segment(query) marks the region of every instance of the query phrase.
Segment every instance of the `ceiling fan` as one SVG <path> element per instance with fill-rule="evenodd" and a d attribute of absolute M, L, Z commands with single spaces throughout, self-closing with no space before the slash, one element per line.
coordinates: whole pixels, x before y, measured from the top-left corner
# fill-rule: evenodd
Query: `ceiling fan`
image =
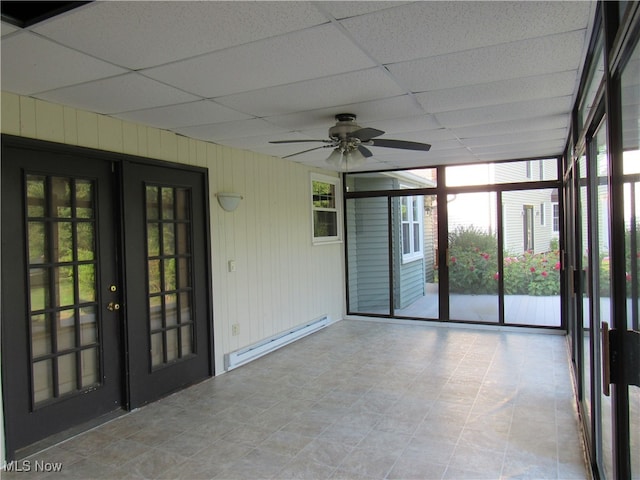
<path fill-rule="evenodd" d="M 326 144 L 282 157 L 287 158 L 323 148 L 334 148 L 327 160 L 328 163 L 343 170 L 360 165 L 374 154 L 366 147 L 381 147 L 411 150 L 428 151 L 432 145 L 410 141 L 375 138 L 386 132 L 373 128 L 362 128 L 356 122 L 356 114 L 343 113 L 335 116 L 337 124 L 329 129 L 329 139 L 310 140 L 280 140 L 268 142 L 275 144 L 321 142 Z"/>

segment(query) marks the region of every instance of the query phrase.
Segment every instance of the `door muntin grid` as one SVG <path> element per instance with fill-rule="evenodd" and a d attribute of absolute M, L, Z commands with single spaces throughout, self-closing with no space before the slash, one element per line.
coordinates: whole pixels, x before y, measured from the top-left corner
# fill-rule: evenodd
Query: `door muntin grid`
<path fill-rule="evenodd" d="M 31 174 L 27 173 L 24 178 L 25 204 L 25 234 L 27 238 L 28 291 L 31 374 L 31 401 L 34 409 L 76 394 L 97 388 L 102 382 L 100 320 L 96 279 L 98 274 L 96 206 L 96 188 L 94 180 L 80 178 Z"/>
<path fill-rule="evenodd" d="M 146 224 L 148 320 L 150 348 L 150 363 L 152 371 L 195 354 L 195 327 L 193 295 L 191 200 L 192 196 L 189 188 L 164 185 L 149 185 L 145 185 L 145 206 Z"/>

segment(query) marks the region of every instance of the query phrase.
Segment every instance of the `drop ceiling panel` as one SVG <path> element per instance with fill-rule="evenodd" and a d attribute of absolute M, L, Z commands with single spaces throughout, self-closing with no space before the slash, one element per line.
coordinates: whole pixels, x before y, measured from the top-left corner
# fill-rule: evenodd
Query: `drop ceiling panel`
<path fill-rule="evenodd" d="M 382 130 L 389 134 L 393 134 L 407 132 L 418 132 L 427 130 L 432 131 L 440 128 L 440 124 L 436 120 L 434 116 L 430 115 L 421 115 L 411 116 L 409 111 L 407 115 L 386 120 L 368 122 L 368 126 Z"/>
<path fill-rule="evenodd" d="M 261 136 L 281 134 L 284 130 L 261 119 L 251 119 L 246 120 L 188 127 L 176 128 L 175 131 L 184 135 L 199 139 L 221 143 L 225 139 L 234 139 L 244 137 Z"/>
<path fill-rule="evenodd" d="M 36 26 L 34 30 L 63 44 L 82 50 L 98 57 L 132 69 L 150 67 L 297 30 L 326 22 L 326 18 L 309 2 L 278 2 L 184 1 L 163 2 L 134 1 L 130 2 L 95 2 Z"/>
<path fill-rule="evenodd" d="M 533 117 L 551 116 L 563 114 L 568 114 L 571 108 L 572 96 L 561 97 L 537 100 L 469 109 L 445 112 L 435 114 L 436 119 L 445 127 L 460 127 L 478 124 L 495 123 L 517 120 L 522 120 Z"/>
<path fill-rule="evenodd" d="M 326 1 L 322 2 L 318 2 L 319 7 L 330 14 L 334 19 L 342 19 L 352 17 L 390 8 L 392 8 L 411 3 L 412 2 L 388 1 Z"/>
<path fill-rule="evenodd" d="M 243 120 L 251 118 L 250 116 L 240 113 L 209 100 L 201 100 L 199 101 L 135 111 L 119 114 L 115 116 L 130 121 L 168 129 L 179 127 L 183 127 L 226 122 L 239 120 Z"/>
<path fill-rule="evenodd" d="M 568 71 L 553 74 L 512 79 L 477 85 L 438 90 L 417 94 L 416 97 L 426 110 L 430 112 L 440 112 L 530 100 L 572 95 L 576 86 L 576 71 Z"/>
<path fill-rule="evenodd" d="M 508 121 L 509 122 L 485 123 L 462 127 L 455 127 L 451 129 L 452 133 L 461 138 L 472 138 L 476 137 L 515 133 L 560 128 L 567 128 L 569 123 L 566 115 L 550 115 L 552 116 L 530 117 L 525 119 Z"/>
<path fill-rule="evenodd" d="M 394 64 L 387 67 L 398 80 L 413 92 L 422 92 L 471 85 L 475 85 L 509 79 L 574 70 L 578 69 L 585 35 L 583 30 L 566 34 L 562 34 L 482 48 L 425 59 Z"/>
<path fill-rule="evenodd" d="M 45 100 L 99 113 L 111 114 L 197 100 L 199 98 L 134 73 L 123 75 L 50 91 L 36 96 Z"/>
<path fill-rule="evenodd" d="M 245 93 L 217 98 L 216 101 L 231 108 L 259 117 L 282 115 L 303 111 L 368 101 L 376 99 L 399 96 L 405 92 L 380 68 L 370 69 L 281 86 L 267 88 Z"/>
<path fill-rule="evenodd" d="M 123 69 L 59 45 L 29 32 L 23 31 L 2 40 L 2 89 L 23 95 L 27 95 L 105 77 L 118 75 L 127 71 Z"/>
<path fill-rule="evenodd" d="M 357 47 L 334 25 L 324 25 L 308 29 L 228 49 L 143 71 L 145 75 L 205 97 L 217 97 L 283 84 L 373 67 L 375 63 Z"/>
<path fill-rule="evenodd" d="M 326 132 L 335 122 L 335 115 L 342 113 L 357 113 L 357 123 L 380 129 L 372 123 L 386 120 L 388 124 L 394 125 L 396 123 L 389 119 L 401 119 L 407 116 L 415 115 L 416 119 L 423 119 L 424 111 L 408 94 L 400 96 L 365 102 L 344 105 L 310 111 L 304 111 L 286 115 L 268 117 L 268 121 L 277 125 L 296 130 L 303 124 L 306 130 L 313 128 L 323 128 Z"/>
<path fill-rule="evenodd" d="M 376 59 L 385 64 L 428 57 L 559 33 L 583 28 L 590 13 L 591 6 L 585 2 L 416 2 L 405 6 L 348 19 L 341 22 L 360 44 L 365 46 Z"/>
<path fill-rule="evenodd" d="M 545 142 L 551 140 L 563 140 L 567 138 L 567 129 L 563 128 L 538 131 L 531 131 L 502 135 L 486 136 L 474 138 L 469 138 L 463 139 L 464 144 L 475 151 L 478 148 L 491 146 L 512 145 L 520 145 L 524 143 L 535 141 Z"/>

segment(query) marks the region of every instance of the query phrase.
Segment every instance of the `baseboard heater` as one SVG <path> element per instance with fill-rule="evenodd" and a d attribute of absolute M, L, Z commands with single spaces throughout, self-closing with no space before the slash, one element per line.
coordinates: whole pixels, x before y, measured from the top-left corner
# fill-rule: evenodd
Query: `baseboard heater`
<path fill-rule="evenodd" d="M 319 330 L 327 326 L 330 322 L 329 317 L 325 315 L 306 324 L 304 324 L 271 337 L 239 350 L 224 355 L 225 370 L 228 371 L 238 367 L 267 354 L 273 351 Z"/>

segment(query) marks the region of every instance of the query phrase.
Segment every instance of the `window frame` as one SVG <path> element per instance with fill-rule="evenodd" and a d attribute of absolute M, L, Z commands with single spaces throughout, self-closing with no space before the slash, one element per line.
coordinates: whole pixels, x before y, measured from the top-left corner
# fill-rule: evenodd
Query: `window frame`
<path fill-rule="evenodd" d="M 552 233 L 560 233 L 560 209 L 559 202 L 551 202 L 551 213 Z"/>
<path fill-rule="evenodd" d="M 411 196 L 405 196 L 401 197 L 400 208 L 400 241 L 402 256 L 402 264 L 413 262 L 424 258 L 424 199 L 422 195 L 413 195 Z M 405 253 L 404 248 L 404 225 L 407 224 L 410 235 L 410 252 Z M 416 248 L 414 234 L 416 224 L 420 233 L 419 238 L 419 245 L 417 250 Z M 407 218 L 406 221 L 401 210 L 405 199 L 407 203 Z M 415 220 L 413 213 L 417 208 L 418 218 Z"/>
<path fill-rule="evenodd" d="M 341 243 L 343 238 L 342 233 L 343 226 L 342 223 L 342 196 L 341 181 L 339 177 L 334 177 L 317 173 L 310 173 L 310 189 L 311 229 L 312 245 L 320 245 L 336 243 Z M 315 212 L 328 212 L 335 213 L 336 230 L 336 235 L 324 236 L 316 236 Z M 334 193 L 334 207 L 320 207 L 315 205 L 314 194 L 314 183 L 322 183 L 332 185 Z"/>

